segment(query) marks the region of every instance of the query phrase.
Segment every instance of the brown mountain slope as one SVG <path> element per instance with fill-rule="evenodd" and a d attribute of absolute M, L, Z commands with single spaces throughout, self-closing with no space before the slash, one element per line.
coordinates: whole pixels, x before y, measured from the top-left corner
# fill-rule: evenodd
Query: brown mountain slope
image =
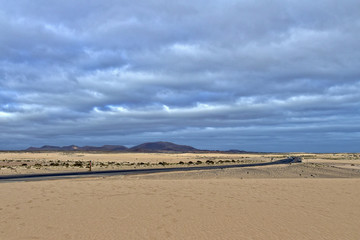
<path fill-rule="evenodd" d="M 169 152 L 167 151 L 176 152 L 188 152 L 199 151 L 199 150 L 190 146 L 184 145 L 180 145 L 169 142 L 147 142 L 149 143 L 144 143 L 133 147 L 129 149 L 129 151 L 134 152 Z"/>

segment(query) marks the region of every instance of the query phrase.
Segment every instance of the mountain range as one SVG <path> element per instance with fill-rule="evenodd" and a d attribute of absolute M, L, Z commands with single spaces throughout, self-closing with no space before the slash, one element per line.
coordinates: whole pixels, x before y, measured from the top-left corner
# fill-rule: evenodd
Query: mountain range
<path fill-rule="evenodd" d="M 23 151 L 94 151 L 117 152 L 174 152 L 208 152 L 212 150 L 200 150 L 190 146 L 184 145 L 180 145 L 169 142 L 159 141 L 161 142 L 149 142 L 138 145 L 130 148 L 120 145 L 105 145 L 100 147 L 90 146 L 84 146 L 82 147 L 74 145 L 64 146 L 55 146 L 45 145 L 41 147 L 29 147 Z M 227 152 L 234 153 L 232 152 L 240 153 L 246 151 L 235 150 L 231 150 Z"/>

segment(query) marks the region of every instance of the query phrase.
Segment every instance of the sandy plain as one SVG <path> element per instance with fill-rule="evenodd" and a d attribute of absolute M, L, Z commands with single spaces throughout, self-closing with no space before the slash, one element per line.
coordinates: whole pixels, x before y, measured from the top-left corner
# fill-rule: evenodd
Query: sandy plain
<path fill-rule="evenodd" d="M 356 240 L 360 239 L 360 171 L 358 167 L 360 163 L 357 154 L 339 155 L 312 155 L 306 159 L 305 154 L 303 163 L 201 171 L 108 177 L 22 182 L 0 182 L 0 239 L 12 240 L 19 239 L 182 239 L 300 239 L 341 239 Z M 180 154 L 176 155 L 156 154 L 136 154 L 131 157 L 143 162 L 151 160 L 155 164 L 161 161 L 174 162 L 201 159 L 204 165 L 205 159 L 222 160 L 270 161 L 283 158 L 282 155 L 270 156 L 252 155 L 248 158 L 244 155 L 202 155 Z M 130 156 L 123 155 L 111 158 L 108 154 L 103 160 L 98 154 L 98 161 L 131 161 Z M 34 159 L 42 162 L 57 160 L 57 158 Z M 55 171 L 51 167 L 59 169 L 63 166 L 49 166 L 50 171 Z M 50 153 L 57 157 L 63 153 Z M 19 156 L 13 156 L 16 164 Z M 28 155 L 24 160 L 32 160 Z M 61 161 L 69 161 L 68 156 Z M 21 168 L 25 167 L 20 165 L 12 168 Z"/>
<path fill-rule="evenodd" d="M 360 154 L 349 154 L 345 153 L 331 154 L 290 153 L 282 153 L 264 154 L 252 153 L 234 154 L 212 153 L 115 153 L 93 152 L 0 152 L 0 175 L 51 172 L 76 171 L 88 171 L 88 167 L 89 161 L 92 161 L 92 170 L 106 170 L 117 169 L 140 168 L 150 168 L 162 166 L 172 166 L 176 165 L 191 166 L 199 163 L 203 165 L 210 161 L 215 164 L 239 164 L 269 162 L 284 159 L 290 156 L 299 156 L 303 158 L 303 162 L 307 164 L 333 166 L 354 169 L 360 169 Z M 160 163 L 167 163 L 165 165 Z"/>

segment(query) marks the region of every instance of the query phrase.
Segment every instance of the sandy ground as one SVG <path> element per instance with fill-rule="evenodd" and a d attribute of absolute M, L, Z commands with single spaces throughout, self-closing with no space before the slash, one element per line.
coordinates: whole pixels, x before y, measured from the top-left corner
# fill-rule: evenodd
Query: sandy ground
<path fill-rule="evenodd" d="M 160 167 L 159 163 L 165 162 L 169 166 L 178 164 L 180 162 L 187 163 L 200 161 L 205 164 L 206 160 L 215 161 L 226 161 L 233 164 L 237 161 L 240 163 L 250 163 L 270 161 L 272 157 L 264 157 L 260 155 L 234 154 L 201 154 L 187 153 L 177 154 L 155 153 L 112 153 L 90 152 L 44 152 L 40 153 L 34 152 L 0 152 L 0 175 L 37 173 L 50 172 L 79 171 L 88 171 L 87 166 L 91 160 L 94 170 L 128 169 L 131 168 L 147 168 Z M 83 167 L 73 166 L 78 161 L 83 163 Z M 287 156 L 279 155 L 277 158 L 273 157 L 273 159 L 282 159 Z"/>
<path fill-rule="evenodd" d="M 136 162 L 134 163 L 143 162 L 156 163 L 162 161 L 166 161 L 170 163 L 176 163 L 180 161 L 209 160 L 225 160 L 232 159 L 236 160 L 253 159 L 263 159 L 270 160 L 272 157 L 274 160 L 285 158 L 289 156 L 302 156 L 307 161 L 311 162 L 315 160 L 325 162 L 332 162 L 340 160 L 348 163 L 352 163 L 352 161 L 360 159 L 360 153 L 349 154 L 345 153 L 327 154 L 296 153 L 260 154 L 255 153 L 251 154 L 247 153 L 239 154 L 204 153 L 176 153 L 172 154 L 162 153 L 120 153 L 88 152 L 0 152 L 0 161 L 11 160 L 16 161 L 21 160 L 25 161 L 28 160 L 35 161 L 33 160 L 42 161 L 75 161 L 79 160 L 83 161 L 106 162 Z"/>
<path fill-rule="evenodd" d="M 337 239 L 360 240 L 360 162 L 358 154 L 307 154 L 301 154 L 304 160 L 302 163 L 199 171 L 105 177 L 22 182 L 0 182 L 0 240 L 25 240 L 38 239 L 42 240 L 121 239 L 221 239 L 278 240 Z M 113 162 L 119 163 L 136 161 L 154 164 L 163 161 L 175 164 L 181 161 L 222 161 L 264 162 L 281 159 L 288 155 L 198 154 L 107 154 L 88 153 L 84 154 L 76 153 L 0 153 L 1 174 L 27 173 L 31 171 L 78 171 L 78 168 L 60 166 L 33 167 L 35 163 L 47 164 L 57 161 L 62 163 L 82 158 L 104 163 Z M 114 167 L 107 164 L 104 168 Z M 29 164 L 24 168 L 23 163 Z"/>
<path fill-rule="evenodd" d="M 88 171 L 87 166 L 91 160 L 93 166 L 93 170 L 105 170 L 135 168 L 145 168 L 160 167 L 159 163 L 166 162 L 168 166 L 177 165 L 182 161 L 185 166 L 190 162 L 196 163 L 198 161 L 205 165 L 207 160 L 216 163 L 224 161 L 220 164 L 249 163 L 268 162 L 283 159 L 289 156 L 301 156 L 304 163 L 311 164 L 320 164 L 330 166 L 354 169 L 360 169 L 360 154 L 346 154 L 342 153 L 336 154 L 319 154 L 297 153 L 261 154 L 231 154 L 209 153 L 196 154 L 192 153 L 172 154 L 160 153 L 113 153 L 91 152 L 44 152 L 40 153 L 34 152 L 0 152 L 0 175 L 37 173 L 44 172 L 84 171 Z M 82 167 L 73 165 L 78 161 L 82 163 Z"/>
<path fill-rule="evenodd" d="M 360 240 L 359 224 L 360 220 L 360 179 L 241 179 L 237 178 L 217 179 L 145 179 L 141 176 L 64 180 L 32 182 L 0 183 L 0 239 L 14 240 L 29 239 L 156 239 L 275 239 L 337 239 Z"/>

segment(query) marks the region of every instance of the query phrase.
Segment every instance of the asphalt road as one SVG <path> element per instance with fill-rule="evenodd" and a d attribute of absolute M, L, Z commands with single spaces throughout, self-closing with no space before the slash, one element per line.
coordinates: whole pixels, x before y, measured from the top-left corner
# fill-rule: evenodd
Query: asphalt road
<path fill-rule="evenodd" d="M 0 176 L 0 182 L 19 181 L 31 181 L 50 180 L 70 178 L 89 177 L 109 176 L 122 175 L 129 175 L 144 174 L 169 172 L 186 171 L 212 170 L 217 169 L 222 169 L 235 168 L 248 167 L 265 166 L 281 164 L 286 164 L 293 163 L 295 159 L 289 158 L 271 162 L 262 163 L 246 164 L 222 165 L 213 165 L 189 167 L 170 167 L 147 169 L 136 169 L 116 170 L 98 171 L 76 172 L 68 172 L 50 173 L 32 174 L 28 174 L 6 175 Z"/>

